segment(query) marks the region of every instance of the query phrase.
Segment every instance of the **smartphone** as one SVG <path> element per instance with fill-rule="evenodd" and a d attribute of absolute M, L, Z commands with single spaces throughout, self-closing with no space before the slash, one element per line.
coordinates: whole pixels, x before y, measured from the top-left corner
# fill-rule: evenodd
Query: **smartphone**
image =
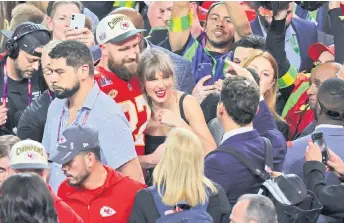
<path fill-rule="evenodd" d="M 214 81 L 212 71 L 213 65 L 210 63 L 200 63 L 202 64 L 198 64 L 198 73 L 203 75 L 202 76 L 212 75 L 210 76 L 212 77 L 203 84 L 205 85 L 214 85 L 215 82 Z"/>
<path fill-rule="evenodd" d="M 79 14 L 73 13 L 71 17 L 70 23 L 70 27 L 74 29 L 83 29 L 85 27 L 86 17 L 84 14 Z"/>
<path fill-rule="evenodd" d="M 311 137 L 312 137 L 313 144 L 314 143 L 318 145 L 322 152 L 322 163 L 325 164 L 326 164 L 329 159 L 329 157 L 328 148 L 326 143 L 322 132 L 318 132 L 320 133 L 313 133 Z"/>

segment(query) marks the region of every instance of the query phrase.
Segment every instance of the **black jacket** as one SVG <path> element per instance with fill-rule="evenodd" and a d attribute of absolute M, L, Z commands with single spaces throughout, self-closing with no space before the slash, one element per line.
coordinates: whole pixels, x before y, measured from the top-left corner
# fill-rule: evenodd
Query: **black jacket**
<path fill-rule="evenodd" d="M 17 135 L 21 140 L 30 139 L 40 142 L 42 141 L 47 114 L 49 106 L 54 96 L 52 91 L 49 96 L 48 91 L 50 90 L 47 90 L 34 101 L 24 110 L 20 118 L 17 128 Z"/>
<path fill-rule="evenodd" d="M 266 39 L 266 47 L 267 51 L 269 51 L 276 60 L 278 65 L 278 68 L 279 78 L 286 74 L 290 67 L 291 66 L 289 61 L 287 58 L 285 50 L 285 35 L 286 31 L 285 24 L 286 19 L 282 19 L 284 20 L 273 20 L 269 28 Z M 287 101 L 294 87 L 294 85 L 290 86 L 279 90 L 285 102 Z"/>
<path fill-rule="evenodd" d="M 339 16 L 343 16 L 341 9 L 342 8 L 337 8 L 329 10 L 328 14 L 330 19 L 332 29 L 334 38 L 335 52 L 335 62 L 342 64 L 344 63 L 344 40 L 343 42 L 344 36 L 344 21 L 339 18 Z"/>
<path fill-rule="evenodd" d="M 130 218 L 129 223 L 151 223 L 156 221 L 160 216 L 154 202 L 154 199 L 151 194 L 146 188 L 137 192 L 134 203 Z M 225 193 L 222 187 L 216 184 L 215 185 L 219 192 L 217 194 L 210 196 L 207 212 L 211 215 L 215 223 L 229 223 L 229 219 L 230 213 L 231 208 L 229 202 Z"/>
<path fill-rule="evenodd" d="M 27 106 L 28 98 L 28 80 L 26 79 L 19 81 L 12 80 L 9 76 L 8 79 L 7 102 L 6 107 L 8 108 L 7 117 L 8 117 L 5 126 L 2 125 L 0 135 L 13 134 L 13 130 L 17 125 L 22 113 L 28 105 Z M 31 101 L 32 102 L 42 94 L 46 89 L 46 85 L 42 73 L 41 69 L 40 69 L 32 74 L 31 83 L 32 94 Z M 0 98 L 2 99 L 3 95 L 4 83 L 4 64 L 7 59 L 7 56 L 0 55 Z"/>
<path fill-rule="evenodd" d="M 304 163 L 304 178 L 307 189 L 313 191 L 317 196 L 320 202 L 323 206 L 323 210 L 321 214 L 334 217 L 339 220 L 335 222 L 343 222 L 344 218 L 344 184 L 336 185 L 327 185 L 324 175 L 325 173 L 325 166 L 321 162 L 315 161 L 309 161 Z"/>

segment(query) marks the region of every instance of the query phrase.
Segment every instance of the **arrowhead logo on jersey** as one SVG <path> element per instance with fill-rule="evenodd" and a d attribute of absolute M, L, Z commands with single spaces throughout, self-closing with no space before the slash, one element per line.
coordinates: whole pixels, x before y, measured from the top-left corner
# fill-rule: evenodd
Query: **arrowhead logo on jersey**
<path fill-rule="evenodd" d="M 103 217 L 109 217 L 117 213 L 116 212 L 114 209 L 113 209 L 107 206 L 103 206 L 100 210 L 100 215 Z"/>

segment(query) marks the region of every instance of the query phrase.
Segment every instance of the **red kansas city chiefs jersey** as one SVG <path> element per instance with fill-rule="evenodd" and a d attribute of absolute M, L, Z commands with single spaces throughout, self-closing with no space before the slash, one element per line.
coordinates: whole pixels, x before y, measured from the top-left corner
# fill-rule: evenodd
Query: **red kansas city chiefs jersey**
<path fill-rule="evenodd" d="M 148 123 L 151 114 L 150 109 L 142 93 L 139 82 L 138 77 L 134 77 L 128 82 L 121 79 L 115 74 L 111 72 L 106 70 L 103 67 L 99 66 L 96 69 L 94 77 L 102 91 L 107 94 L 112 98 L 120 105 L 128 120 L 129 121 L 133 137 L 135 144 L 137 155 L 144 155 L 145 147 L 145 141 L 144 132 Z"/>

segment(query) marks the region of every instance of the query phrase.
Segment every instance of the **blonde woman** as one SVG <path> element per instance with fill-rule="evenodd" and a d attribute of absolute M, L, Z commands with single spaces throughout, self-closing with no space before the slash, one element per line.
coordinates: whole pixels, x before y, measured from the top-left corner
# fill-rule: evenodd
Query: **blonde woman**
<path fill-rule="evenodd" d="M 241 63 L 241 66 L 245 68 L 250 68 L 256 71 L 259 76 L 260 80 L 260 87 L 261 95 L 263 95 L 266 102 L 276 122 L 278 129 L 285 137 L 287 140 L 288 134 L 288 126 L 284 120 L 278 115 L 275 109 L 278 89 L 278 66 L 276 61 L 272 55 L 268 52 L 260 50 L 256 50 L 250 54 L 250 55 L 246 60 Z"/>
<path fill-rule="evenodd" d="M 173 207 L 183 202 L 187 203 L 190 208 L 200 207 L 204 207 L 207 213 L 213 218 L 214 222 L 219 223 L 229 222 L 230 206 L 224 190 L 219 185 L 215 184 L 205 177 L 204 172 L 204 151 L 201 143 L 197 136 L 190 130 L 183 128 L 174 128 L 169 133 L 165 143 L 166 149 L 162 156 L 153 173 L 153 187 L 139 191 L 136 196 L 133 208 L 129 222 L 134 223 L 154 222 L 163 215 L 169 213 L 173 213 Z M 163 203 L 164 212 L 160 214 L 154 202 L 153 193 Z"/>
<path fill-rule="evenodd" d="M 158 152 L 163 147 L 158 147 L 165 142 L 166 137 L 173 127 L 182 127 L 193 131 L 199 138 L 205 153 L 206 154 L 216 148 L 215 142 L 207 126 L 203 113 L 197 100 L 192 96 L 180 91 L 174 89 L 174 75 L 173 66 L 170 57 L 163 52 L 155 49 L 147 49 L 141 56 L 138 67 L 138 71 L 141 87 L 151 109 L 152 113 L 145 132 L 146 136 L 145 154 L 148 155 L 154 153 L 158 148 Z M 154 167 L 156 163 L 152 162 L 152 166 L 148 167 L 143 166 L 143 168 L 147 168 Z"/>

